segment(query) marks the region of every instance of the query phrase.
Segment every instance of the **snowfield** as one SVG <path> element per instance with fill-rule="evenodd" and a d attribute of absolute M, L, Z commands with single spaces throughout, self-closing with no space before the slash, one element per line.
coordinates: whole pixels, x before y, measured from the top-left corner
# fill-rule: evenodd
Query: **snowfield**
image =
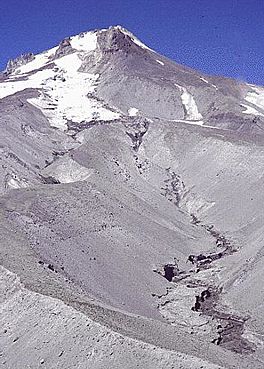
<path fill-rule="evenodd" d="M 98 81 L 99 75 L 97 74 L 82 73 L 78 71 L 82 63 L 79 53 L 74 53 L 63 57 L 54 61 L 55 66 L 51 68 L 48 65 L 50 56 L 54 54 L 56 47 L 47 52 L 35 57 L 33 61 L 19 68 L 25 80 L 16 80 L 14 75 L 11 81 L 4 82 L 0 83 L 0 99 L 16 93 L 25 89 L 34 88 L 40 90 L 40 96 L 28 100 L 31 104 L 40 109 L 49 120 L 51 126 L 63 130 L 67 130 L 67 122 L 71 121 L 76 123 L 87 122 L 94 120 L 115 120 L 121 115 L 104 107 L 102 103 L 88 95 L 95 92 Z M 78 51 L 91 52 L 96 45 L 96 35 L 88 33 L 82 37 L 78 36 L 72 38 L 71 42 Z M 37 71 L 32 75 L 25 75 L 36 69 Z M 39 69 L 47 66 L 47 69 L 38 71 Z M 22 75 L 18 74 L 17 79 Z"/>
<path fill-rule="evenodd" d="M 137 116 L 139 112 L 140 111 L 136 108 L 129 108 L 128 111 L 129 116 Z"/>
<path fill-rule="evenodd" d="M 71 37 L 70 39 L 70 43 L 73 48 L 81 52 L 88 52 L 92 51 L 96 49 L 97 41 L 97 36 L 95 32 L 86 32 L 88 33 L 83 33 L 79 35 Z"/>
<path fill-rule="evenodd" d="M 251 87 L 251 91 L 246 94 L 245 100 L 251 103 L 256 106 L 256 107 L 261 109 L 262 113 L 264 113 L 264 88 L 248 85 Z"/>
<path fill-rule="evenodd" d="M 77 54 L 71 54 L 55 61 L 58 68 L 58 72 L 53 73 L 53 77 L 46 80 L 42 86 L 43 90 L 40 97 L 28 100 L 35 106 L 41 108 L 42 112 L 49 118 L 50 125 L 66 131 L 68 121 L 72 121 L 77 123 L 88 122 L 94 119 L 109 120 L 113 120 L 118 118 L 119 114 L 104 108 L 101 103 L 87 96 L 95 91 L 99 75 L 78 72 L 82 62 Z"/>
<path fill-rule="evenodd" d="M 246 109 L 246 110 L 243 111 L 243 114 L 247 114 L 259 116 L 263 116 L 264 118 L 264 112 L 262 113 L 255 108 L 252 107 L 244 104 L 241 104 L 242 107 Z"/>

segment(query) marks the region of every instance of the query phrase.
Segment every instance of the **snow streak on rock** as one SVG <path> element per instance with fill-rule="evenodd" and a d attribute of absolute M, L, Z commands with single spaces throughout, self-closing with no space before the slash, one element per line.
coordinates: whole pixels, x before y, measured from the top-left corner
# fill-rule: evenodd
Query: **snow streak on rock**
<path fill-rule="evenodd" d="M 134 117 L 132 116 L 137 116 L 139 111 L 137 108 L 129 108 L 128 112 L 129 116 Z"/>
<path fill-rule="evenodd" d="M 174 85 L 179 88 L 181 92 L 181 98 L 185 113 L 185 117 L 184 117 L 186 120 L 197 121 L 197 125 L 198 124 L 202 125 L 203 124 L 202 120 L 203 118 L 201 114 L 199 113 L 198 108 L 195 101 L 193 96 L 188 92 L 186 88 L 176 84 Z"/>
<path fill-rule="evenodd" d="M 264 118 L 264 114 L 260 112 L 256 109 L 250 106 L 243 104 L 241 104 L 242 107 L 246 109 L 247 110 L 245 110 L 241 113 L 246 114 L 254 115 L 261 116 L 263 116 Z"/>
<path fill-rule="evenodd" d="M 257 109 L 251 108 L 253 107 L 247 109 L 247 111 L 242 112 L 248 114 L 263 115 L 264 113 L 264 88 L 258 87 L 252 85 L 248 85 L 251 87 L 251 91 L 247 93 L 246 97 L 245 98 L 246 101 L 254 105 L 259 109 L 260 109 L 260 112 L 256 113 Z M 254 114 L 253 112 L 254 110 Z"/>
<path fill-rule="evenodd" d="M 200 81 L 201 80 L 206 83 L 209 84 L 208 80 L 204 79 L 206 78 L 200 77 Z"/>

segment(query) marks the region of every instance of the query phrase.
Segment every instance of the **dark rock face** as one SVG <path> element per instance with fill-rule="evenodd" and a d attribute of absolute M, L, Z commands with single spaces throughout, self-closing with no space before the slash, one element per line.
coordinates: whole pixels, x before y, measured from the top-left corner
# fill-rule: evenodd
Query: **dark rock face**
<path fill-rule="evenodd" d="M 168 264 L 164 266 L 164 276 L 170 283 L 175 275 L 175 265 L 169 264 Z"/>
<path fill-rule="evenodd" d="M 53 60 L 64 56 L 67 55 L 68 55 L 75 51 L 74 50 L 71 45 L 70 40 L 70 38 L 66 38 L 60 42 L 59 46 L 54 55 Z"/>
<path fill-rule="evenodd" d="M 252 354 L 256 348 L 254 344 L 243 337 L 244 329 L 246 318 L 229 313 L 224 312 L 217 307 L 217 303 L 219 299 L 220 292 L 218 288 L 210 287 L 203 291 L 202 291 L 201 295 L 196 296 L 196 300 L 192 310 L 196 312 L 199 312 L 208 316 L 212 316 L 213 318 L 218 320 L 219 323 L 217 327 L 217 331 L 218 337 L 212 340 L 212 342 L 234 352 L 241 354 Z"/>
<path fill-rule="evenodd" d="M 127 134 L 130 138 L 132 142 L 132 146 L 136 153 L 139 149 L 143 139 L 144 135 L 148 132 L 149 122 L 143 118 L 138 118 L 130 119 L 132 120 L 125 125 L 128 129 L 126 132 Z"/>
<path fill-rule="evenodd" d="M 99 32 L 98 39 L 98 44 L 101 50 L 106 53 L 113 53 L 117 52 L 132 53 L 136 51 L 139 52 L 145 52 L 141 48 L 134 43 L 132 39 L 132 35 L 130 36 L 129 32 L 125 30 L 120 27 L 110 27 L 110 29 L 105 32 Z"/>

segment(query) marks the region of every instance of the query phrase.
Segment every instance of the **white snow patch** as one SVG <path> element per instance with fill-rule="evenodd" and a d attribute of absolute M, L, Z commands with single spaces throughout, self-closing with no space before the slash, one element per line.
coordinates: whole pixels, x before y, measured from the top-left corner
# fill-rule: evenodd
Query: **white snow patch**
<path fill-rule="evenodd" d="M 55 127 L 62 128 L 62 123 L 66 124 L 68 120 L 78 123 L 85 121 L 90 121 L 94 119 L 109 120 L 117 119 L 120 115 L 103 107 L 101 103 L 94 99 L 87 97 L 87 94 L 95 91 L 99 74 L 93 74 L 77 72 L 82 63 L 77 54 L 71 54 L 57 60 L 56 64 L 60 69 L 60 74 L 56 80 L 50 79 L 48 84 L 44 87 L 55 107 L 55 114 L 53 114 L 52 122 Z"/>
<path fill-rule="evenodd" d="M 250 86 L 253 91 L 248 92 L 245 98 L 245 100 L 253 104 L 264 111 L 264 88 L 254 86 Z"/>
<path fill-rule="evenodd" d="M 210 82 L 204 78 L 202 77 L 200 77 L 200 81 L 201 80 L 206 83 L 209 84 L 210 84 Z M 213 84 L 210 85 L 215 88 L 217 90 L 218 90 L 217 86 Z"/>
<path fill-rule="evenodd" d="M 201 120 L 197 121 L 184 119 L 176 119 L 178 120 L 174 120 L 172 121 L 177 122 L 184 123 L 194 125 L 199 125 L 205 127 L 216 128 L 214 127 L 204 125 L 204 122 Z"/>
<path fill-rule="evenodd" d="M 18 73 L 8 80 L 0 83 L 0 99 L 11 95 L 28 88 L 40 89 L 40 97 L 28 99 L 31 104 L 40 109 L 50 122 L 51 126 L 58 128 L 62 130 L 67 130 L 67 122 L 72 121 L 75 123 L 88 122 L 92 120 L 113 120 L 119 118 L 120 114 L 107 108 L 104 104 L 91 96 L 95 91 L 97 86 L 98 74 L 93 74 L 77 72 L 83 62 L 79 56 L 81 50 L 85 52 L 91 51 L 96 47 L 97 37 L 95 33 L 91 32 L 83 35 L 72 37 L 71 41 L 74 48 L 79 48 L 79 52 L 67 55 L 51 62 L 48 58 L 57 50 L 55 48 L 36 56 L 34 60 L 19 68 Z M 38 71 L 31 75 L 25 75 L 29 72 L 47 65 L 49 63 L 53 63 L 56 65 L 53 69 L 49 68 Z M 17 80 L 21 76 L 25 77 L 25 80 Z"/>
<path fill-rule="evenodd" d="M 162 65 L 163 67 L 164 65 L 165 64 L 161 61 L 157 59 L 156 58 L 156 62 Z"/>
<path fill-rule="evenodd" d="M 40 98 L 35 98 L 27 100 L 33 105 L 41 109 L 50 121 L 50 125 L 61 129 L 67 129 L 67 120 L 71 120 L 76 122 L 80 122 L 88 118 L 91 118 L 91 114 L 87 114 L 91 107 L 87 106 L 88 100 L 86 96 L 88 92 L 94 91 L 94 84 L 98 76 L 90 74 L 86 74 L 78 73 L 77 70 L 81 64 L 81 60 L 79 59 L 77 54 L 71 54 L 56 61 L 56 64 L 61 70 L 51 78 L 46 80 Z"/>
<path fill-rule="evenodd" d="M 241 113 L 245 114 L 249 114 L 253 115 L 262 116 L 264 117 L 264 114 L 260 113 L 259 111 L 252 107 L 244 104 L 242 104 L 240 105 L 246 109 L 247 110 L 245 110 Z"/>
<path fill-rule="evenodd" d="M 71 183 L 79 181 L 83 181 L 89 178 L 89 176 L 93 173 L 93 169 L 86 168 L 74 160 L 69 156 L 65 156 L 63 157 L 44 169 L 42 173 L 45 176 L 51 176 L 57 180 L 62 183 Z"/>
<path fill-rule="evenodd" d="M 16 70 L 14 74 L 20 73 L 18 74 L 22 75 L 20 74 L 25 74 L 37 69 L 41 68 L 51 62 L 49 58 L 55 53 L 58 47 L 55 47 L 51 49 L 40 54 L 36 55 L 34 59 L 26 64 L 20 67 Z"/>
<path fill-rule="evenodd" d="M 186 113 L 186 120 L 193 121 L 197 121 L 197 123 L 202 121 L 203 117 L 202 116 L 199 112 L 194 97 L 188 92 L 186 88 L 176 84 L 174 85 L 179 88 L 182 94 L 181 93 L 182 104 L 184 105 Z"/>
<path fill-rule="evenodd" d="M 94 119 L 109 120 L 117 119 L 121 114 L 113 112 L 102 106 L 97 100 L 87 97 L 87 94 L 95 91 L 96 87 L 96 82 L 99 75 L 77 72 L 82 62 L 76 53 L 61 58 L 55 61 L 55 63 L 59 69 L 46 69 L 39 71 L 28 77 L 28 80 L 16 81 L 9 81 L 0 83 L 0 99 L 28 88 L 42 89 L 40 97 L 34 98 L 28 100 L 31 104 L 41 109 L 43 113 L 49 120 L 51 125 L 63 130 L 67 129 L 66 121 L 70 120 L 79 123 L 83 121 L 90 121 Z"/>
<path fill-rule="evenodd" d="M 71 37 L 70 40 L 71 46 L 75 49 L 79 51 L 83 51 L 88 52 L 95 50 L 97 45 L 97 36 L 95 32 L 89 32 L 85 33 L 82 33 L 79 35 Z"/>
<path fill-rule="evenodd" d="M 201 80 L 206 83 L 209 84 L 209 81 L 202 77 L 200 77 L 200 81 Z"/>
<path fill-rule="evenodd" d="M 28 73 L 32 71 L 43 67 L 49 63 L 51 63 L 50 57 L 55 54 L 55 53 L 59 46 L 53 48 L 35 56 L 34 59 L 26 64 L 19 67 L 17 69 L 12 75 L 20 75 Z M 97 36 L 95 32 L 87 32 L 76 36 L 72 36 L 70 39 L 71 46 L 75 49 L 79 51 L 88 52 L 95 50 L 97 43 Z"/>
<path fill-rule="evenodd" d="M 177 119 L 175 120 L 170 120 L 173 122 L 186 123 L 184 124 L 197 125 L 202 126 L 204 128 L 208 128 L 218 130 L 224 131 L 222 130 L 229 130 L 225 128 L 220 128 L 215 126 L 205 125 L 203 121 L 194 121 L 183 119 Z M 223 135 L 222 137 L 224 137 Z"/>
<path fill-rule="evenodd" d="M 70 74 L 75 74 L 79 73 L 77 72 L 80 67 L 82 63 L 82 61 L 79 57 L 77 53 L 72 54 L 68 55 L 67 55 L 55 61 L 56 64 L 60 69 L 65 71 L 65 73 Z M 84 72 L 83 75 L 85 75 Z"/>
<path fill-rule="evenodd" d="M 136 108 L 131 107 L 131 108 L 128 109 L 128 112 L 129 116 L 133 117 L 131 116 L 137 116 L 139 112 L 140 111 Z"/>
<path fill-rule="evenodd" d="M 94 119 L 109 120 L 117 119 L 120 115 L 105 108 L 96 99 L 88 98 L 87 94 L 95 91 L 99 75 L 77 72 L 82 62 L 76 53 L 61 58 L 55 61 L 56 65 L 59 67 L 59 71 L 55 73 L 53 77 L 46 80 L 43 86 L 43 90 L 40 97 L 27 100 L 33 105 L 41 109 L 45 116 L 49 119 L 51 126 L 56 127 L 62 130 L 67 130 L 67 121 L 72 121 L 78 123 L 85 121 L 90 121 Z"/>
<path fill-rule="evenodd" d="M 31 76 L 29 76 L 27 80 L 19 81 L 9 81 L 0 83 L 0 99 L 5 98 L 3 97 L 9 96 L 23 90 L 27 88 L 40 88 L 42 83 L 44 83 L 47 79 L 52 77 L 53 73 L 54 72 L 50 69 L 47 69 L 40 71 Z"/>
<path fill-rule="evenodd" d="M 28 184 L 26 180 L 22 178 L 18 178 L 20 177 L 16 174 L 12 173 L 7 177 L 6 186 L 11 189 L 15 189 L 24 188 L 28 187 Z"/>

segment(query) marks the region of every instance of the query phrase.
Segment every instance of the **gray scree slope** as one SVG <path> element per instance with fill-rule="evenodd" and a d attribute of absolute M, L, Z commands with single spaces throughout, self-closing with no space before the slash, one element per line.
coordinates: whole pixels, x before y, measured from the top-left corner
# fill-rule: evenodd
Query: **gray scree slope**
<path fill-rule="evenodd" d="M 173 62 L 151 50 L 124 28 L 117 26 L 89 32 L 64 39 L 60 45 L 38 55 L 26 54 L 10 62 L 0 76 L 0 200 L 1 260 L 0 279 L 0 362 L 4 368 L 138 368 L 264 368 L 263 284 L 264 278 L 262 265 L 264 233 L 263 220 L 264 88 L 221 77 L 208 76 Z"/>

